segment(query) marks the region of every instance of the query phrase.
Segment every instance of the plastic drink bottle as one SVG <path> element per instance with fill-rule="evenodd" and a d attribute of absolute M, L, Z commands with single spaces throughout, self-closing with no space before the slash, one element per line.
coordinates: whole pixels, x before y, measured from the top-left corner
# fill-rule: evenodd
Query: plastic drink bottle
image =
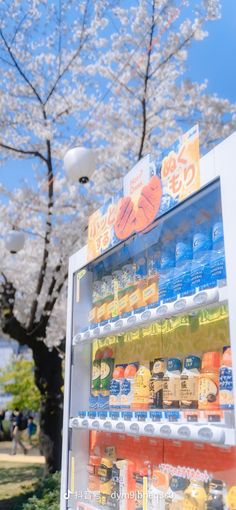
<path fill-rule="evenodd" d="M 100 497 L 99 502 L 102 506 L 106 505 L 108 500 L 111 493 L 112 485 L 112 469 L 113 463 L 112 459 L 107 457 L 103 457 L 101 460 L 101 463 L 98 469 L 98 474 L 100 481 Z"/>
<path fill-rule="evenodd" d="M 220 352 L 208 352 L 203 354 L 201 371 L 199 379 L 199 409 L 206 410 L 211 409 L 215 409 L 219 408 L 219 371 L 221 360 L 221 356 Z"/>
<path fill-rule="evenodd" d="M 163 472 L 158 469 L 153 469 L 152 477 L 151 479 L 150 496 L 149 494 L 150 500 L 150 506 L 151 510 L 165 510 L 166 498 L 167 492 L 169 485 L 169 479 L 167 474 Z"/>
<path fill-rule="evenodd" d="M 100 486 L 100 482 L 98 474 L 98 470 L 101 463 L 101 457 L 94 455 L 90 455 L 89 459 L 89 463 L 87 467 L 88 471 L 88 489 L 94 499 L 96 499 L 99 492 Z"/>
<path fill-rule="evenodd" d="M 175 260 L 174 253 L 170 251 L 165 251 L 161 254 L 160 267 L 159 292 L 159 303 L 164 303 L 172 301 L 174 299 L 173 286 L 173 279 Z"/>
<path fill-rule="evenodd" d="M 223 492 L 224 488 L 223 482 L 220 480 L 213 480 L 210 482 L 209 489 L 209 493 L 207 499 L 205 508 L 207 509 L 205 510 L 223 510 L 225 509 Z"/>
<path fill-rule="evenodd" d="M 191 294 L 191 274 L 192 252 L 192 244 L 189 240 L 185 239 L 180 241 L 176 244 L 175 253 L 175 259 L 176 263 L 174 272 L 173 277 L 173 286 L 174 298 L 184 297 Z"/>
<path fill-rule="evenodd" d="M 231 347 L 225 347 L 223 351 L 222 362 L 220 369 L 219 393 L 220 407 L 222 409 L 234 409 L 233 381 L 232 364 Z"/>
<path fill-rule="evenodd" d="M 229 490 L 226 497 L 227 505 L 228 510 L 236 510 L 236 486 L 232 486 Z"/>
<path fill-rule="evenodd" d="M 131 289 L 131 292 L 129 293 L 129 297 L 130 309 L 134 310 L 141 307 L 145 305 L 143 298 L 143 290 L 147 283 L 147 261 L 144 255 L 142 254 L 135 257 L 134 260 L 134 265 L 135 269 L 134 274 L 134 285 Z"/>
<path fill-rule="evenodd" d="M 114 358 L 112 358 L 113 353 L 112 349 L 107 348 L 103 353 L 103 357 L 101 361 L 101 367 L 100 388 L 100 392 L 98 398 L 98 407 L 102 409 L 105 409 L 109 407 L 109 401 L 110 385 L 112 377 L 114 366 Z"/>
<path fill-rule="evenodd" d="M 149 387 L 150 379 L 151 375 L 149 367 L 149 362 L 141 362 L 138 370 L 134 378 L 134 383 L 133 387 L 134 389 L 134 393 L 133 402 L 131 406 L 134 409 L 148 409 L 149 405 Z"/>
<path fill-rule="evenodd" d="M 198 481 L 196 480 L 192 480 L 190 484 L 187 488 L 184 493 L 183 510 L 205 510 L 205 505 L 207 497 L 206 491 L 205 491 L 203 482 Z"/>
<path fill-rule="evenodd" d="M 213 286 L 211 279 L 211 267 L 210 265 L 212 244 L 210 227 L 204 224 L 199 226 L 199 228 L 193 237 L 193 259 L 191 267 L 191 285 L 192 293 L 209 288 Z"/>
<path fill-rule="evenodd" d="M 201 361 L 199 357 L 190 355 L 185 358 L 184 363 L 184 368 L 181 375 L 181 402 L 180 406 L 185 409 L 189 409 L 193 408 L 194 409 L 198 408 L 198 397 L 199 383 L 200 369 Z"/>
<path fill-rule="evenodd" d="M 127 365 L 124 371 L 124 378 L 121 385 L 121 407 L 124 408 L 130 408 L 133 402 L 134 396 L 134 379 L 137 372 L 138 367 L 138 363 L 135 363 Z"/>
<path fill-rule="evenodd" d="M 219 218 L 213 225 L 212 234 L 212 243 L 211 266 L 211 277 L 213 286 L 220 285 L 226 285 L 226 278 L 225 255 L 224 244 L 223 223 Z"/>
<path fill-rule="evenodd" d="M 184 496 L 184 492 L 189 484 L 189 482 L 187 479 L 177 476 L 173 476 L 170 481 L 170 488 L 172 492 L 172 498 L 168 503 L 167 499 L 166 509 L 171 510 L 183 510 Z"/>
<path fill-rule="evenodd" d="M 163 406 L 163 394 L 164 380 L 163 382 L 164 375 L 166 368 L 166 364 L 164 359 L 162 358 L 158 358 L 154 360 L 152 369 L 151 374 L 152 374 L 150 380 L 150 408 L 162 408 Z"/>
<path fill-rule="evenodd" d="M 181 360 L 177 358 L 169 358 L 167 362 L 167 368 L 163 380 L 164 384 L 163 391 L 163 407 L 166 409 L 179 408 L 180 402 L 180 384 L 181 364 Z"/>
<path fill-rule="evenodd" d="M 113 377 L 110 384 L 109 406 L 110 407 L 116 408 L 120 408 L 121 406 L 121 388 L 124 377 L 124 366 L 120 365 L 116 365 L 116 366 L 113 372 Z"/>
<path fill-rule="evenodd" d="M 101 359 L 96 359 L 96 356 L 95 358 L 92 365 L 92 373 L 91 390 L 91 394 L 89 403 L 91 408 L 96 408 L 98 404 L 98 397 L 100 389 L 101 373 Z"/>

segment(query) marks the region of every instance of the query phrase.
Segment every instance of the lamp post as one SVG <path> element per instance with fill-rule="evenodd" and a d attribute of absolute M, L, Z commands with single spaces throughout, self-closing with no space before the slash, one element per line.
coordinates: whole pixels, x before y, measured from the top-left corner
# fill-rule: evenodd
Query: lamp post
<path fill-rule="evenodd" d="M 94 150 L 83 147 L 75 147 L 68 150 L 64 157 L 64 166 L 66 174 L 71 181 L 78 182 L 78 181 L 82 184 L 89 182 L 91 176 L 95 170 L 95 163 Z"/>

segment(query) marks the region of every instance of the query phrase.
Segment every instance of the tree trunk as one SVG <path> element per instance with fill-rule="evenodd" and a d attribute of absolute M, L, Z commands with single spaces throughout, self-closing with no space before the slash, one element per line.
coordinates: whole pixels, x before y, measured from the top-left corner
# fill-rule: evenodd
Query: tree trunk
<path fill-rule="evenodd" d="M 2 296 L 5 300 L 1 306 L 1 294 L 0 297 L 0 319 L 1 317 L 1 308 L 7 312 L 2 317 L 2 330 L 12 338 L 16 339 L 21 345 L 26 345 L 32 349 L 33 357 L 35 365 L 35 382 L 41 394 L 40 433 L 40 438 L 42 453 L 45 456 L 47 471 L 53 473 L 61 469 L 62 437 L 63 407 L 63 397 L 62 388 L 63 384 L 62 367 L 62 359 L 59 357 L 57 349 L 49 350 L 43 341 L 46 334 L 46 327 L 44 323 L 37 327 L 37 335 L 34 331 L 30 336 L 27 331 L 14 316 L 12 312 L 12 308 L 8 303 L 8 299 L 14 297 L 14 288 L 8 283 L 8 294 Z"/>
<path fill-rule="evenodd" d="M 50 352 L 42 341 L 36 341 L 33 347 L 33 357 L 35 364 L 35 382 L 42 396 L 40 414 L 40 441 L 42 452 L 46 460 L 47 471 L 50 473 L 60 470 L 61 466 L 62 438 L 63 404 L 63 397 L 62 388 L 63 384 L 62 369 L 62 359 L 58 356 L 58 352 L 54 347 Z"/>

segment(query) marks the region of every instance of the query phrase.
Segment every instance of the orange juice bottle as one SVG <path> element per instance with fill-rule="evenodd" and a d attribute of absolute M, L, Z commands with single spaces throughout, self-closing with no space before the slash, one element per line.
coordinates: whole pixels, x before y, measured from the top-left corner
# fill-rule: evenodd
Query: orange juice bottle
<path fill-rule="evenodd" d="M 199 379 L 199 409 L 204 410 L 208 410 L 215 409 L 219 408 L 219 372 L 221 361 L 221 356 L 220 352 L 208 352 L 203 354 L 201 371 Z"/>
<path fill-rule="evenodd" d="M 121 389 L 121 407 L 124 408 L 130 408 L 133 402 L 134 396 L 134 381 L 136 373 L 137 373 L 138 365 L 137 363 L 133 363 L 126 366 L 124 373 L 124 378 L 122 382 Z"/>

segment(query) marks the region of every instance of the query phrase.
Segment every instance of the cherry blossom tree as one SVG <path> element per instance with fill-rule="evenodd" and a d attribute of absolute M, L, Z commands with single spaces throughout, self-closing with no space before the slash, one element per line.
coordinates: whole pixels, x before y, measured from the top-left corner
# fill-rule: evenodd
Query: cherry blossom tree
<path fill-rule="evenodd" d="M 122 2 L 115 0 L 48 1 L 44 0 L 0 0 L 0 55 L 1 71 L 0 94 L 0 158 L 3 169 L 7 159 L 25 159 L 35 177 L 34 185 L 24 182 L 20 188 L 11 190 L 1 187 L 0 223 L 2 237 L 12 228 L 25 232 L 26 242 L 23 250 L 15 255 L 8 253 L 1 239 L 1 290 L 0 309 L 2 332 L 31 348 L 35 365 L 35 380 L 41 394 L 41 440 L 49 471 L 53 472 L 60 467 L 62 410 L 62 363 L 65 339 L 66 288 L 68 256 L 85 243 L 88 215 L 119 187 L 121 176 L 148 151 L 160 157 L 162 151 L 185 129 L 199 121 L 202 147 L 207 149 L 232 132 L 235 126 L 235 107 L 229 101 L 207 93 L 207 83 L 193 83 L 188 79 L 186 68 L 189 45 L 206 38 L 205 23 L 217 19 L 221 13 L 218 0 L 199 0 L 192 2 L 177 0 L 137 0 Z M 63 172 L 62 160 L 66 150 L 75 145 L 90 146 L 96 148 L 97 168 L 92 181 L 86 186 L 68 183 Z"/>

